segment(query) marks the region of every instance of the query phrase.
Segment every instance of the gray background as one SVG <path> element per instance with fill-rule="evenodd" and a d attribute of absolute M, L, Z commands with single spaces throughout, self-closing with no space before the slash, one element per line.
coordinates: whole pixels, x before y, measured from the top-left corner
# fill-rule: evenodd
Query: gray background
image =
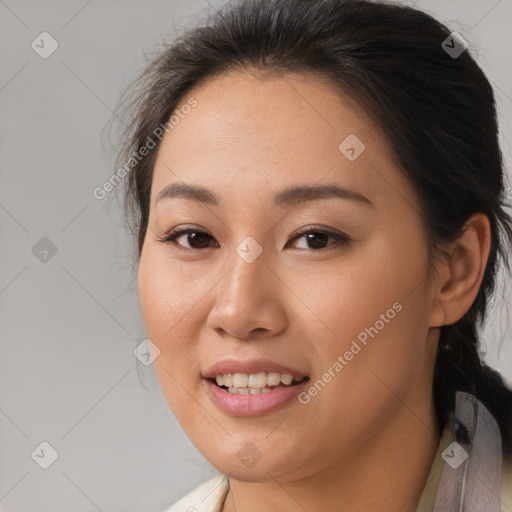
<path fill-rule="evenodd" d="M 215 472 L 190 443 L 172 415 L 159 388 L 152 366 L 143 366 L 132 352 L 145 337 L 136 288 L 136 271 L 131 265 L 131 243 L 123 229 L 117 202 L 98 201 L 91 193 L 113 173 L 115 152 L 105 141 L 105 129 L 123 89 L 144 66 L 144 56 L 178 27 L 200 18 L 223 3 L 201 0 L 102 1 L 96 0 L 0 0 L 0 164 L 1 168 L 0 223 L 2 238 L 0 277 L 0 509 L 7 511 L 132 511 L 159 512 Z M 512 0 L 426 0 L 415 3 L 461 33 L 470 43 L 470 49 L 495 86 L 500 114 L 502 146 L 506 162 L 511 163 L 512 77 L 512 37 L 510 31 Z M 484 335 L 487 362 L 501 371 L 509 380 L 512 376 L 511 282 L 502 279 Z M 48 31 L 60 46 L 48 59 L 42 59 L 30 46 L 42 31 Z M 58 452 L 58 459 L 47 469 L 42 469 L 30 455 L 45 440 Z M 32 248 L 48 249 L 44 236 L 52 241 L 58 252 L 35 255 Z"/>

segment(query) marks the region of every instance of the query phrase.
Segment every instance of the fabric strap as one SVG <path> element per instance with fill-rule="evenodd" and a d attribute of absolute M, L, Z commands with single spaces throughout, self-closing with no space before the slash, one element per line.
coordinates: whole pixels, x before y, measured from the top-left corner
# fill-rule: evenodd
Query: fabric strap
<path fill-rule="evenodd" d="M 483 404 L 473 395 L 465 392 L 457 391 L 455 399 L 455 421 L 450 444 L 442 454 L 444 462 L 437 490 L 433 512 L 500 512 L 502 449 L 502 443 L 499 428 L 494 418 Z"/>

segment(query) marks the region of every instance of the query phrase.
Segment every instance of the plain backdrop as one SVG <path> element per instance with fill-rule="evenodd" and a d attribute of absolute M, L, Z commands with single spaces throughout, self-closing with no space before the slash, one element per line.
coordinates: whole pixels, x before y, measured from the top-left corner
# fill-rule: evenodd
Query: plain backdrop
<path fill-rule="evenodd" d="M 175 420 L 161 392 L 152 365 L 144 366 L 132 352 L 145 337 L 136 288 L 136 273 L 131 264 L 132 244 L 122 226 L 118 203 L 95 199 L 92 192 L 114 172 L 115 149 L 105 144 L 105 129 L 123 89 L 143 68 L 145 56 L 178 27 L 195 22 L 223 3 L 203 0 L 0 0 L 0 226 L 1 232 L 0 297 L 0 509 L 11 512 L 88 512 L 103 511 L 160 512 L 215 472 L 191 444 Z M 511 163 L 512 63 L 512 0 L 423 0 L 414 4 L 439 18 L 469 41 L 471 50 L 495 87 L 500 117 L 502 148 L 507 163 Z M 486 362 L 500 370 L 509 380 L 512 376 L 511 282 L 501 279 L 488 323 L 483 333 Z M 59 48 L 47 58 L 40 56 L 57 44 Z M 46 470 L 41 466 L 58 456 Z"/>

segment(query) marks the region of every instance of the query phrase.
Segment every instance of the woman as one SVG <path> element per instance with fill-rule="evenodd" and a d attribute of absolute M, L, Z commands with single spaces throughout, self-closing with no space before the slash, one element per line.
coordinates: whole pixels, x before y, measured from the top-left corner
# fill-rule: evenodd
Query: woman
<path fill-rule="evenodd" d="M 319 510 L 382 511 L 503 511 L 512 509 L 512 393 L 499 374 L 480 361 L 477 325 L 484 319 L 500 259 L 506 264 L 507 245 L 512 239 L 512 222 L 505 210 L 506 195 L 492 87 L 467 50 L 465 41 L 428 15 L 409 7 L 363 0 L 243 0 L 210 17 L 206 23 L 183 34 L 150 63 L 128 104 L 133 115 L 123 159 L 130 162 L 125 204 L 138 240 L 140 303 L 159 381 L 174 415 L 197 448 L 220 473 L 171 506 L 167 512 Z"/>

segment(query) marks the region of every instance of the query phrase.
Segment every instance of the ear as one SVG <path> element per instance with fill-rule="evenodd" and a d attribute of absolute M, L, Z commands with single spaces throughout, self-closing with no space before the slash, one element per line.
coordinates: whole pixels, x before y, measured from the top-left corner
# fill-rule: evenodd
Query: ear
<path fill-rule="evenodd" d="M 449 247 L 449 256 L 445 258 L 440 258 L 437 268 L 437 278 L 433 293 L 433 301 L 430 318 L 430 327 L 437 327 L 454 323 L 460 319 L 469 310 L 477 295 L 481 283 L 488 258 L 490 247 L 490 225 L 488 217 L 482 213 L 476 213 L 466 222 L 463 234 Z"/>

